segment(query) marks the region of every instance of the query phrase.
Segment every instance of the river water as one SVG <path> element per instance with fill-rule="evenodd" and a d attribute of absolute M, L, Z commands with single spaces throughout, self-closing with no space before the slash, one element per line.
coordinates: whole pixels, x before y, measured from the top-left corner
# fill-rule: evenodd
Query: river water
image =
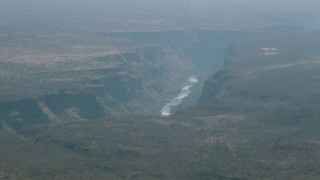
<path fill-rule="evenodd" d="M 194 76 L 190 76 L 187 82 L 183 83 L 181 87 L 182 87 L 180 93 L 175 97 L 169 100 L 165 106 L 161 109 L 161 116 L 166 117 L 168 117 L 172 115 L 172 111 L 171 113 L 173 107 L 177 106 L 182 103 L 184 98 L 188 97 L 191 92 L 191 88 L 198 84 L 198 79 Z"/>

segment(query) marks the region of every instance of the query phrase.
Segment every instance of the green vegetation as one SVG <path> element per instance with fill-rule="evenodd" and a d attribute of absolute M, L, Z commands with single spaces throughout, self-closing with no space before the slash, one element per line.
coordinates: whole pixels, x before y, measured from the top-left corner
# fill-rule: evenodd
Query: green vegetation
<path fill-rule="evenodd" d="M 105 91 L 112 92 L 118 89 L 107 85 L 111 85 L 124 88 L 128 86 L 127 91 L 119 91 L 121 96 L 113 98 L 122 104 L 133 98 L 134 90 L 140 87 L 142 82 L 146 83 L 145 79 L 140 79 L 126 81 L 121 78 L 106 78 L 117 71 L 106 69 L 94 70 L 94 73 L 106 74 L 102 78 L 91 80 L 86 84 L 94 94 L 81 92 L 73 93 L 69 90 L 47 95 L 35 101 L 28 100 L 9 106 L 7 102 L 1 105 L 2 118 L 20 116 L 24 122 L 39 116 L 28 111 L 40 113 L 38 103 L 43 111 L 45 106 L 56 116 L 66 118 L 73 117 L 74 122 L 42 123 L 19 123 L 15 129 L 6 121 L 2 123 L 0 143 L 0 177 L 11 179 L 77 179 L 81 178 L 90 179 L 292 179 L 318 179 L 320 175 L 318 168 L 320 164 L 319 120 L 319 62 L 320 55 L 318 49 L 319 32 L 305 32 L 294 32 L 282 34 L 272 33 L 267 37 L 243 39 L 228 48 L 224 67 L 206 81 L 199 103 L 190 108 L 179 110 L 173 117 L 163 118 L 146 116 L 106 117 L 101 114 L 103 106 L 98 97 L 103 95 Z M 138 56 L 129 53 L 117 57 L 118 60 L 132 58 L 139 62 Z M 263 52 L 265 47 L 277 48 L 277 53 L 271 54 Z M 158 77 L 161 72 L 157 72 L 153 75 L 149 73 L 151 79 Z M 97 61 L 111 61 L 106 57 L 100 57 Z M 142 53 L 144 57 L 152 57 L 147 51 Z M 118 106 L 110 101 L 107 107 Z M 152 49 L 152 55 L 162 50 Z M 87 121 L 81 122 L 82 118 L 96 121 Z M 27 108 L 37 108 L 37 112 Z M 46 116 L 50 117 L 50 113 L 46 112 Z"/>
<path fill-rule="evenodd" d="M 162 3 L 147 3 L 145 0 L 136 4 L 122 3 L 120 9 L 117 1 L 108 1 L 105 8 L 93 7 L 102 2 L 84 4 L 79 1 L 52 2 L 4 0 L 0 3 L 0 179 L 320 179 L 320 31 L 311 31 L 303 27 L 319 27 L 318 11 L 307 11 L 306 8 L 290 9 L 286 7 L 255 9 L 251 5 L 238 9 L 233 4 L 216 7 L 192 8 L 170 1 L 170 8 Z M 196 87 L 171 118 L 159 118 L 161 107 L 179 92 L 180 86 L 190 75 L 196 75 L 201 85 Z M 147 3 L 145 7 L 140 7 L 141 2 Z M 86 8 L 78 8 L 78 3 Z"/>

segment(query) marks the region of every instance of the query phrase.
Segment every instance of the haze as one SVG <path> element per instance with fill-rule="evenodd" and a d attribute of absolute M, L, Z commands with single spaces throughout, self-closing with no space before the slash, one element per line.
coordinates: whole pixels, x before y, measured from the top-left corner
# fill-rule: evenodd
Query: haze
<path fill-rule="evenodd" d="M 224 179 L 228 180 L 249 179 L 320 179 L 320 92 L 320 1 L 314 0 L 89 0 L 0 0 L 0 179 L 137 179 L 141 180 L 180 179 Z"/>

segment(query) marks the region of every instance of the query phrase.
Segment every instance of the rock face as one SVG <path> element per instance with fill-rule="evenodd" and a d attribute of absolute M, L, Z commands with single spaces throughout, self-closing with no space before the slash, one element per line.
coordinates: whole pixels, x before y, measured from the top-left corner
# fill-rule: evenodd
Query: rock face
<path fill-rule="evenodd" d="M 117 50 L 106 53 L 95 53 L 91 56 L 84 56 L 82 51 L 74 55 L 77 58 L 64 60 L 55 57 L 55 61 L 35 60 L 41 57 L 26 54 L 22 55 L 29 58 L 28 63 L 19 57 L 9 61 L 1 62 L 1 67 L 12 70 L 0 77 L 4 85 L 0 88 L 1 110 L 0 114 L 3 125 L 18 129 L 32 121 L 37 122 L 83 121 L 109 117 L 133 115 L 160 115 L 160 111 L 166 100 L 174 95 L 179 91 L 181 83 L 185 82 L 190 75 L 197 75 L 203 80 L 208 74 L 213 72 L 220 67 L 224 59 L 226 47 L 237 38 L 242 37 L 244 33 L 236 31 L 193 30 L 193 31 L 134 32 L 108 33 L 101 33 L 94 35 L 95 39 L 105 47 L 101 39 L 112 40 L 115 44 L 106 43 Z M 35 45 L 36 50 L 41 48 Z"/>
<path fill-rule="evenodd" d="M 22 98 L 11 101 L 2 101 L 0 105 L 1 109 L 0 116 L 16 128 L 20 122 L 26 123 L 33 120 L 41 119 L 41 121 L 90 120 L 108 116 L 117 116 L 147 114 L 156 114 L 161 107 L 163 99 L 178 88 L 176 82 L 182 81 L 185 75 L 193 72 L 197 72 L 195 67 L 189 61 L 185 60 L 175 52 L 168 52 L 168 49 L 158 47 L 150 46 L 136 49 L 131 52 L 120 53 L 116 55 L 99 57 L 92 60 L 104 64 L 116 63 L 115 67 L 99 67 L 88 70 L 78 70 L 67 72 L 61 72 L 61 82 L 66 84 L 68 78 L 72 78 L 71 82 L 66 86 L 60 83 L 49 91 L 37 97 L 30 97 L 23 98 L 23 94 L 21 93 Z M 49 80 L 54 82 L 54 73 Z M 38 86 L 44 86 L 39 83 Z"/>

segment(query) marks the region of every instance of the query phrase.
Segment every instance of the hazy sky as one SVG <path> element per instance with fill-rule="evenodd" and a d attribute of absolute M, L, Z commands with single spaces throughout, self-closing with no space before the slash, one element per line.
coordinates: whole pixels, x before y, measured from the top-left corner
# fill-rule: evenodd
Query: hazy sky
<path fill-rule="evenodd" d="M 0 0 L 0 9 L 2 3 L 7 3 L 20 5 L 19 4 L 34 6 L 34 5 L 61 6 L 66 6 L 82 8 L 99 7 L 107 7 L 108 5 L 113 6 L 117 6 L 121 9 L 121 6 L 131 7 L 154 7 L 158 6 L 163 7 L 194 7 L 198 8 L 199 7 L 203 8 L 214 7 L 256 7 L 263 8 L 261 7 L 295 8 L 299 8 L 320 9 L 320 0 L 257 0 L 53 0 L 55 1 L 49 0 Z"/>
<path fill-rule="evenodd" d="M 52 24 L 58 22 L 66 22 L 66 24 L 81 25 L 85 20 L 87 25 L 94 21 L 98 20 L 97 25 L 105 20 L 112 18 L 116 21 L 134 19 L 130 23 L 136 20 L 146 19 L 151 20 L 164 21 L 172 24 L 187 21 L 198 24 L 206 24 L 208 21 L 212 23 L 218 11 L 223 12 L 223 17 L 216 17 L 223 20 L 235 19 L 229 23 L 239 22 L 237 19 L 238 17 L 246 23 L 251 20 L 244 19 L 252 15 L 248 12 L 260 13 L 267 12 L 269 16 L 277 13 L 306 12 L 310 12 L 320 14 L 320 0 L 230 0 L 0 0 L 0 26 L 16 25 L 25 24 L 27 21 L 29 24 L 43 22 Z M 239 16 L 245 14 L 246 17 Z"/>

